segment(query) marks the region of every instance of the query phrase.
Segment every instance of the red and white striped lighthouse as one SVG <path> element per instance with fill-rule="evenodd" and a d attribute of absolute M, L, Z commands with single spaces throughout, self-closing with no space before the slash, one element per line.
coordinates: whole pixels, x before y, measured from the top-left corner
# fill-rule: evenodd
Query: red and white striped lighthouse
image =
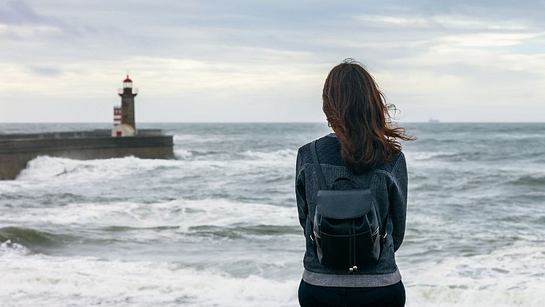
<path fill-rule="evenodd" d="M 133 83 L 128 74 L 123 81 L 123 88 L 119 90 L 119 95 L 121 98 L 121 105 L 115 106 L 114 109 L 114 126 L 112 130 L 112 137 L 127 136 L 133 136 L 136 134 L 135 113 L 134 97 L 138 94 L 136 88 L 133 92 Z"/>

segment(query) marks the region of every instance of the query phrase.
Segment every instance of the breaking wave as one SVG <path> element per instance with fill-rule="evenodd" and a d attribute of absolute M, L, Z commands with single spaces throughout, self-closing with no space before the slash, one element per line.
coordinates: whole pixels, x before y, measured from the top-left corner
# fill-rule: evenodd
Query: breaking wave
<path fill-rule="evenodd" d="M 223 199 L 207 199 L 205 200 L 178 200 L 160 203 L 137 203 L 127 202 L 105 203 L 75 203 L 60 207 L 34 208 L 22 209 L 17 212 L 7 213 L 3 218 L 20 224 L 37 222 L 60 225 L 78 225 L 104 228 L 114 231 L 123 231 L 133 229 L 176 229 L 182 232 L 195 232 L 199 229 L 208 232 L 222 228 L 229 231 L 259 234 L 292 233 L 293 229 L 284 225 L 298 225 L 295 208 L 264 204 L 235 202 Z M 17 237 L 22 240 L 26 238 L 38 242 L 57 242 L 60 238 L 46 232 L 41 232 L 29 229 L 8 227 L 0 229 L 0 238 L 11 239 Z"/>
<path fill-rule="evenodd" d="M 47 232 L 43 231 L 39 231 L 34 229 L 17 227 L 4 227 L 0 229 L 0 242 L 10 241 L 10 242 L 22 245 L 28 248 L 37 247 L 49 247 L 58 245 L 62 244 L 70 239 L 70 237 L 61 235 L 57 235 Z"/>
<path fill-rule="evenodd" d="M 211 268 L 197 270 L 180 266 L 173 263 L 138 261 L 107 261 L 94 257 L 55 257 L 40 255 L 21 256 L 16 254 L 0 256 L 2 288 L 0 295 L 0 301 L 11 306 L 58 306 L 61 301 L 63 305 L 89 306 L 93 305 L 170 306 L 254 306 L 258 304 L 263 307 L 292 306 L 296 304 L 296 280 L 280 281 L 253 275 L 242 278 L 229 275 Z M 11 293 L 20 293 L 15 301 Z M 36 278 L 36 272 L 40 272 L 40 277 Z"/>

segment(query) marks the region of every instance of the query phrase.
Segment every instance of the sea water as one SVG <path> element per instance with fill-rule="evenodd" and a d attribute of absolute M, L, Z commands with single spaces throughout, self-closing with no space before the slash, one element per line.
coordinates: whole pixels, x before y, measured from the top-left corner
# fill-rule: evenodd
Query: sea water
<path fill-rule="evenodd" d="M 174 136 L 176 160 L 146 160 L 133 157 L 84 161 L 44 156 L 33 159 L 16 180 L 0 182 L 0 306 L 297 306 L 297 286 L 301 277 L 304 240 L 298 221 L 294 192 L 294 167 L 298 147 L 330 132 L 325 124 L 249 124 L 145 124 L 140 127 L 163 129 Z M 403 143 L 409 171 L 409 197 L 405 241 L 395 256 L 407 290 L 407 306 L 545 306 L 545 124 L 463 124 L 432 123 L 403 125 L 418 140 Z M 0 133 L 55 131 L 108 128 L 107 124 L 1 124 Z"/>

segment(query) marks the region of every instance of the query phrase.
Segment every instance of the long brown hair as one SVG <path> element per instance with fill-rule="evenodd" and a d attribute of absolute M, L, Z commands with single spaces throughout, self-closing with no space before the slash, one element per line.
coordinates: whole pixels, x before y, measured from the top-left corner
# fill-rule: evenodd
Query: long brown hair
<path fill-rule="evenodd" d="M 348 168 L 355 172 L 360 173 L 391 160 L 395 155 L 401 151 L 401 145 L 398 140 L 413 140 L 414 138 L 405 134 L 405 129 L 395 126 L 392 122 L 389 110 L 396 110 L 395 106 L 386 104 L 384 96 L 378 88 L 372 76 L 358 63 L 351 59 L 346 59 L 340 64 L 334 67 L 326 78 L 323 90 L 323 110 L 329 123 L 341 144 L 341 156 Z"/>

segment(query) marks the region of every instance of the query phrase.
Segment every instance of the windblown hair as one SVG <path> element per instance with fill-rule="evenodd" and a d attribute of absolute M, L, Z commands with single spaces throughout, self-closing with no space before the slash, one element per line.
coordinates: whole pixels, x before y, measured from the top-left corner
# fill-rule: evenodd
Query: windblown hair
<path fill-rule="evenodd" d="M 341 144 L 341 156 L 348 168 L 356 173 L 361 173 L 388 161 L 401 151 L 401 145 L 398 140 L 413 140 L 414 138 L 405 134 L 405 130 L 392 124 L 389 108 L 395 110 L 395 106 L 386 104 L 384 96 L 379 90 L 372 76 L 358 63 L 351 59 L 347 59 L 333 68 L 326 79 L 323 90 L 323 110 L 329 123 Z"/>

